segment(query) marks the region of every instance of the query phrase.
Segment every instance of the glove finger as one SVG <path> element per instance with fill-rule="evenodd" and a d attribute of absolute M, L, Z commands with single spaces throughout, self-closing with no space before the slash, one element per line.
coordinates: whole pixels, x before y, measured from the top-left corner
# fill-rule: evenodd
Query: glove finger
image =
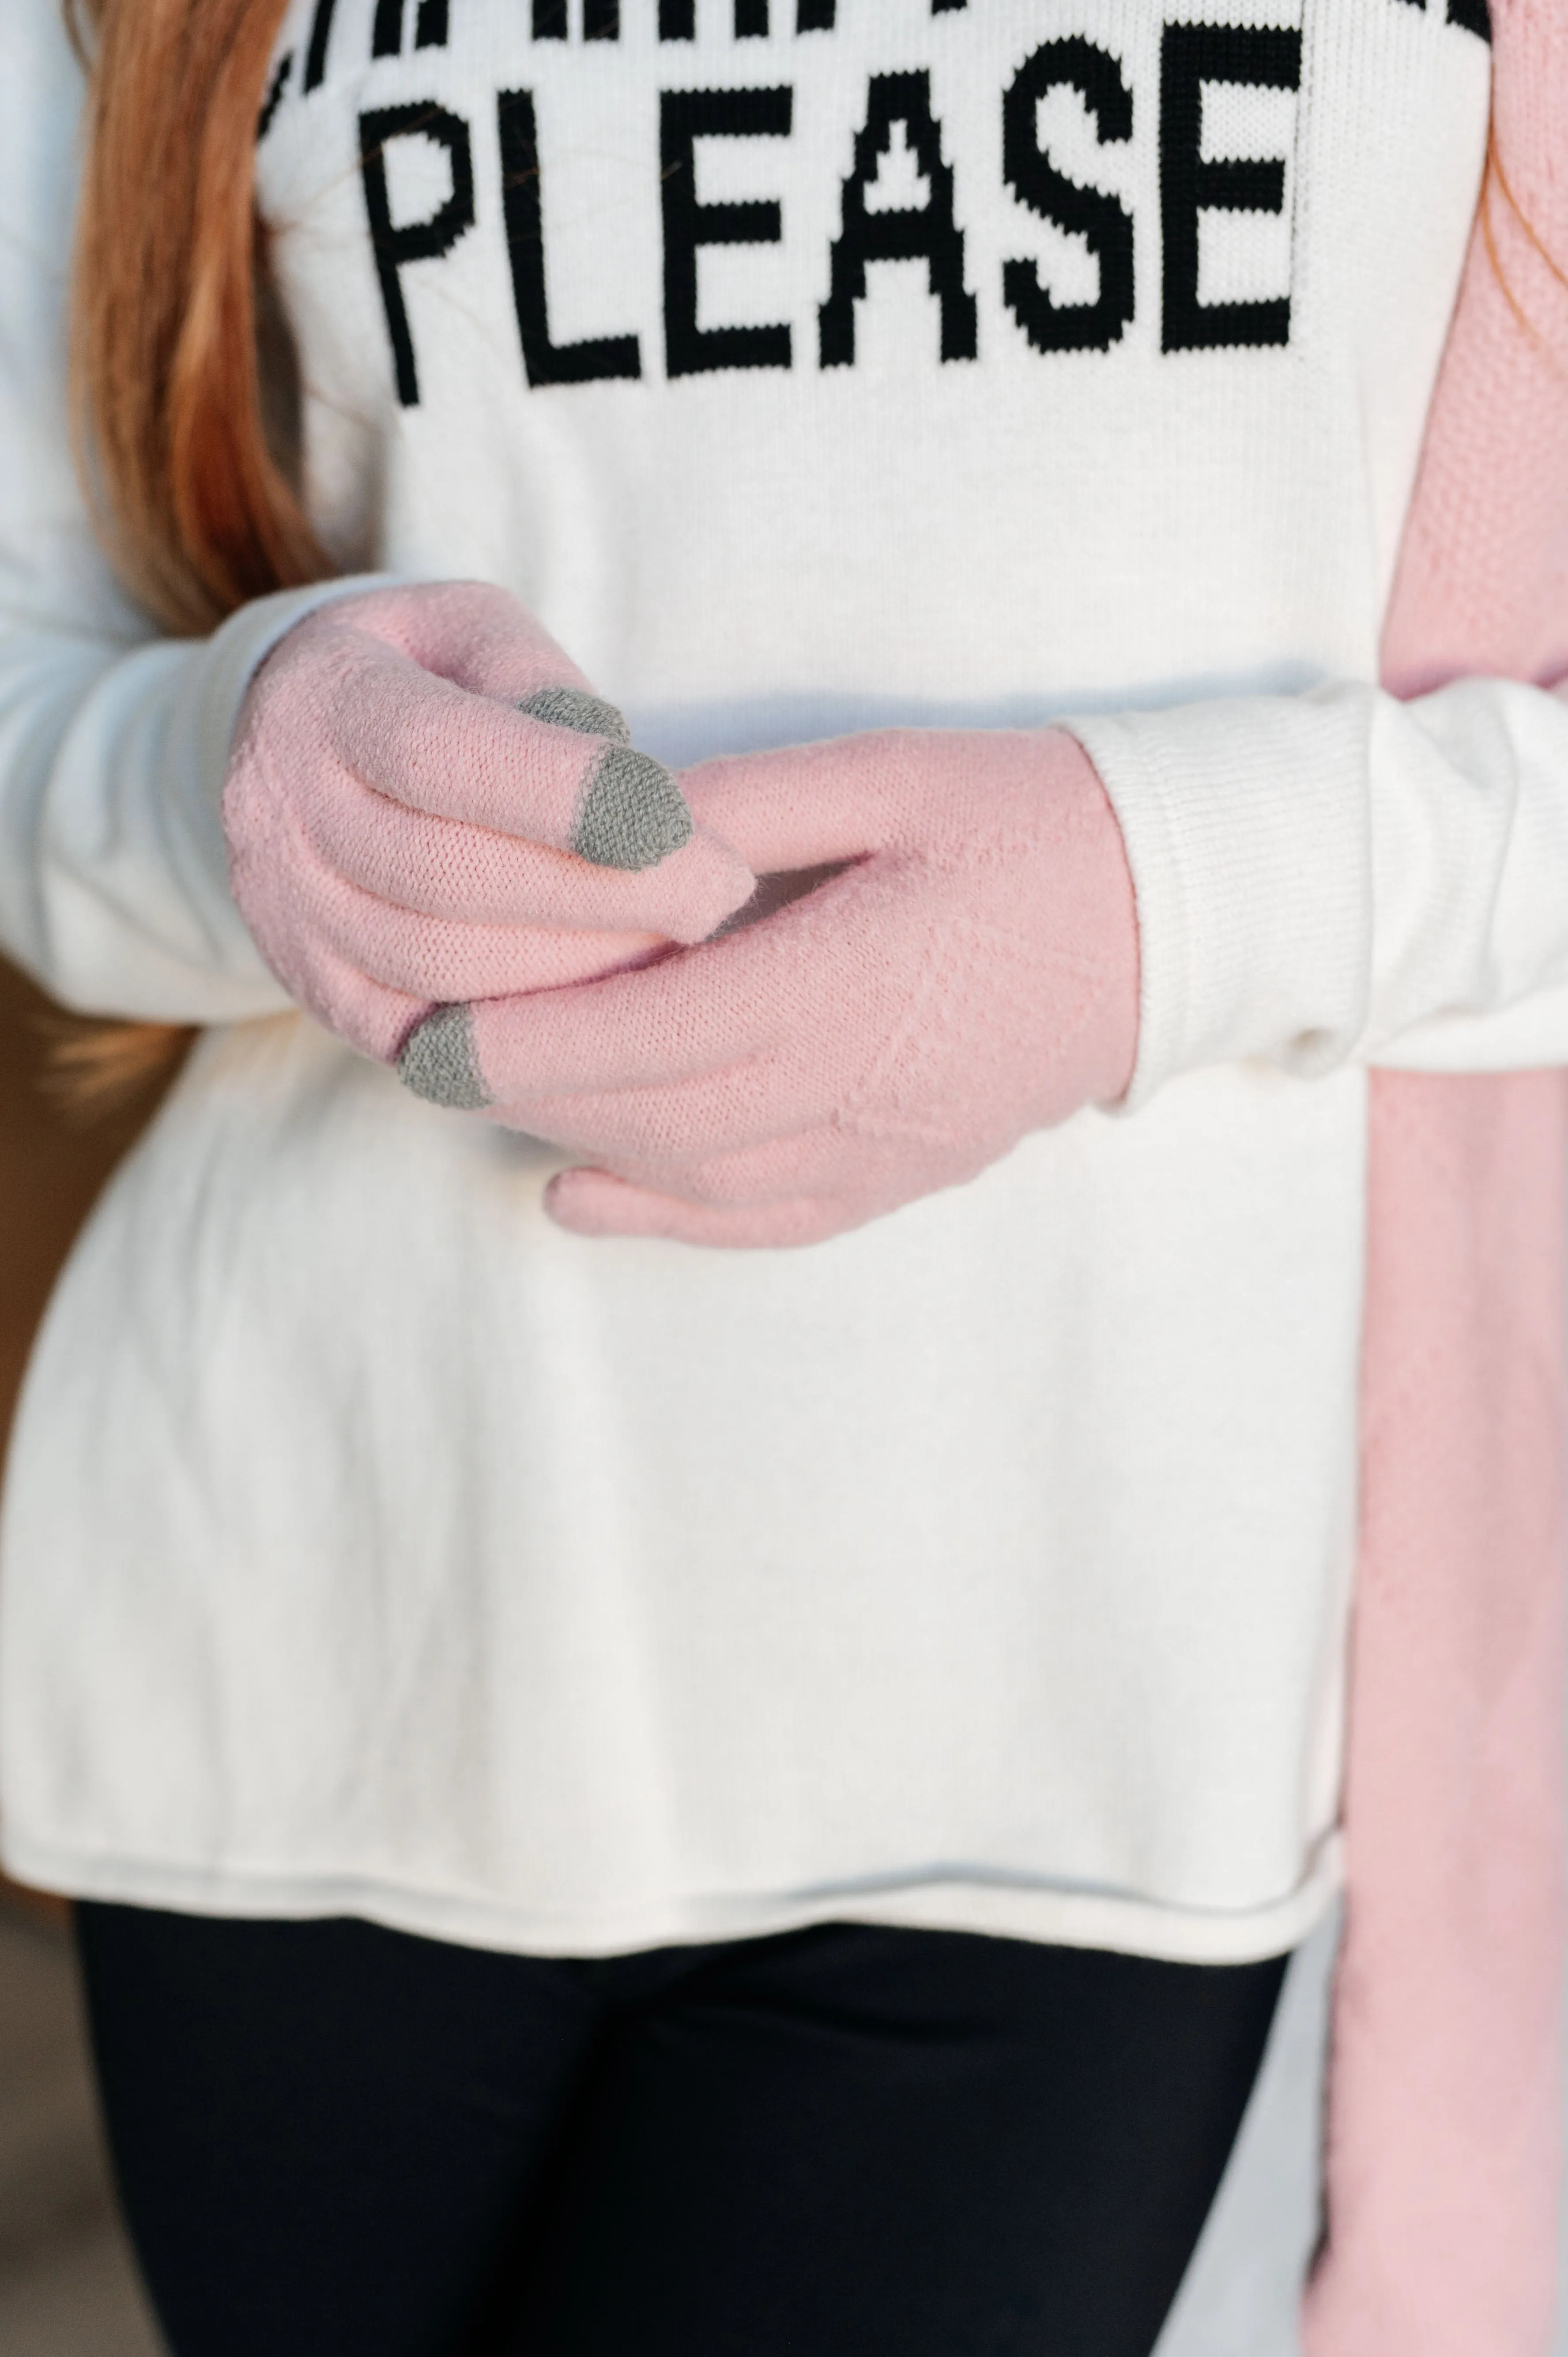
<path fill-rule="evenodd" d="M 532 996 L 494 996 L 463 1006 L 444 1006 L 438 1018 L 443 1039 L 439 1059 L 421 1060 L 418 1070 L 429 1075 L 451 1068 L 462 1106 L 501 1104 L 516 1114 L 511 1125 L 531 1127 L 545 1103 L 560 1101 L 563 1122 L 573 1120 L 573 1107 L 589 1100 L 602 1104 L 624 1087 L 660 1090 L 745 1061 L 748 1044 L 740 1023 L 726 1024 L 724 1039 L 711 1044 L 695 1019 L 683 1028 L 681 1017 L 698 1003 L 689 985 L 671 992 L 658 987 L 660 968 L 653 963 L 639 976 L 654 986 L 645 996 L 618 990 L 618 976 Z M 555 1003 L 542 1016 L 543 998 Z"/>
<path fill-rule="evenodd" d="M 668 948 L 657 935 L 464 923 L 414 915 L 347 883 L 328 870 L 285 814 L 280 814 L 278 835 L 258 847 L 237 840 L 231 845 L 231 888 L 249 926 L 276 971 L 317 949 L 377 985 L 428 1005 L 551 989 L 639 963 Z"/>
<path fill-rule="evenodd" d="M 321 942 L 315 942 L 306 951 L 296 942 L 277 956 L 262 944 L 269 964 L 296 1004 L 323 1027 L 365 1056 L 383 1064 L 393 1064 L 410 1034 L 430 1012 L 430 1000 L 385 988 Z"/>
<path fill-rule="evenodd" d="M 693 823 L 678 784 L 665 766 L 631 746 L 625 722 L 614 707 L 574 684 L 556 683 L 534 689 L 515 704 L 475 694 L 417 666 L 393 647 L 361 631 L 343 630 L 328 679 L 311 650 L 279 666 L 253 716 L 253 730 L 295 720 L 284 743 L 325 726 L 335 760 L 379 792 L 415 811 L 479 825 L 575 854 L 596 866 L 639 872 L 672 856 L 690 841 Z M 296 792 L 299 763 L 290 760 Z"/>
<path fill-rule="evenodd" d="M 961 848 L 965 837 L 963 792 L 979 759 L 987 802 L 1032 834 L 1043 791 L 1067 767 L 1080 780 L 1094 773 L 1079 746 L 1058 731 L 1001 729 L 984 731 L 983 741 L 953 731 L 897 727 L 814 744 L 714 759 L 682 771 L 681 782 L 694 818 L 733 845 L 759 877 L 843 864 L 903 846 Z M 1089 799 L 1091 807 L 1101 800 L 1095 780 Z"/>
<path fill-rule="evenodd" d="M 515 926 L 465 925 L 410 916 L 366 895 L 353 894 L 354 906 L 322 909 L 316 931 L 322 942 L 382 985 L 437 1004 L 500 1001 L 577 985 L 641 966 L 668 949 L 657 935 Z"/>
<path fill-rule="evenodd" d="M 746 1249 L 794 1248 L 828 1240 L 848 1223 L 838 1205 L 807 1198 L 784 1200 L 761 1207 L 723 1208 L 695 1204 L 658 1193 L 592 1168 L 577 1168 L 556 1174 L 544 1191 L 546 1212 L 561 1226 L 585 1237 L 638 1237 L 668 1240 L 713 1248 Z"/>
<path fill-rule="evenodd" d="M 327 866 L 349 884 L 415 914 L 460 921 L 547 925 L 602 931 L 636 931 L 689 942 L 704 939 L 752 895 L 751 872 L 706 832 L 694 834 L 682 851 L 640 874 L 588 863 L 579 856 L 491 829 L 419 813 L 366 786 L 347 770 L 338 772 L 336 790 L 298 805 L 300 825 Z"/>
<path fill-rule="evenodd" d="M 563 683 L 587 690 L 589 682 L 534 616 L 510 592 L 483 581 L 452 581 L 414 585 L 363 593 L 328 610 L 323 629 L 342 623 L 385 641 L 425 672 L 446 679 L 475 694 L 515 702 L 543 687 Z"/>
<path fill-rule="evenodd" d="M 809 1059 L 764 1056 L 718 1071 L 657 1086 L 599 1093 L 537 1095 L 495 1100 L 493 1116 L 500 1125 L 549 1139 L 567 1150 L 639 1166 L 634 1174 L 657 1185 L 662 1176 L 723 1157 L 779 1149 L 782 1143 L 820 1126 L 824 1117 L 823 1090 Z"/>
<path fill-rule="evenodd" d="M 858 902 L 886 888 L 877 866 L 866 862 L 770 917 L 639 972 L 570 989 L 475 1006 L 466 1027 L 447 1016 L 454 1049 L 464 1032 L 465 1104 L 478 1089 L 486 1101 L 510 1106 L 564 1095 L 605 1096 L 639 1088 L 657 1089 L 745 1065 L 800 1040 L 822 1021 L 824 1008 L 836 1022 L 851 992 L 861 1007 L 867 997 L 865 942 L 857 931 Z"/>
<path fill-rule="evenodd" d="M 720 1210 L 760 1210 L 776 1203 L 806 1199 L 834 1200 L 846 1192 L 847 1174 L 842 1139 L 831 1125 L 819 1121 L 789 1135 L 768 1138 L 762 1144 L 735 1150 L 689 1155 L 678 1162 L 650 1161 L 631 1154 L 595 1155 L 594 1165 L 612 1177 L 660 1196 Z M 572 1140 L 560 1141 L 567 1154 L 575 1151 Z"/>
<path fill-rule="evenodd" d="M 681 784 L 694 818 L 734 845 L 757 874 L 770 876 L 838 865 L 886 846 L 898 836 L 907 798 L 907 740 L 918 741 L 919 731 L 884 731 L 867 735 L 705 761 L 681 773 Z"/>

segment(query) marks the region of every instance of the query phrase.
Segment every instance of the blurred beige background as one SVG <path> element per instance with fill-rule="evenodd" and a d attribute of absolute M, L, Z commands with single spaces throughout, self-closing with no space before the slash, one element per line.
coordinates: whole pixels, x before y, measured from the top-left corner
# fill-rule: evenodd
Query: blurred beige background
<path fill-rule="evenodd" d="M 65 1910 L 57 1902 L 16 1890 L 0 1880 L 0 2357 L 158 2357 L 158 2340 L 143 2302 L 114 2209 L 91 2084 Z M 0 1447 L 7 1431 L 28 1348 L 55 1274 L 101 1186 L 151 1111 L 149 1096 L 90 1123 L 66 1117 L 45 1092 L 53 1020 L 46 1003 L 16 972 L 0 961 Z"/>
<path fill-rule="evenodd" d="M 0 1900 L 0 2350 L 5 2357 L 160 2357 L 160 2342 L 143 2299 L 115 2209 L 86 2058 L 72 1954 L 66 1930 L 8 1897 Z"/>

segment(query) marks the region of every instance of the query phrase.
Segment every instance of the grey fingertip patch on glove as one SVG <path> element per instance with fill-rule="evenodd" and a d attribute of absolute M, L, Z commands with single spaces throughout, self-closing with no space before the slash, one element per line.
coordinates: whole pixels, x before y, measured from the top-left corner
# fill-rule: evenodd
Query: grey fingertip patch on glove
<path fill-rule="evenodd" d="M 607 737 L 622 745 L 630 745 L 630 730 L 623 716 L 616 706 L 585 690 L 567 685 L 540 688 L 520 702 L 516 708 L 546 724 L 568 728 L 581 733 Z"/>
<path fill-rule="evenodd" d="M 493 1102 L 478 1063 L 472 1008 L 465 1002 L 440 1006 L 412 1031 L 398 1059 L 397 1071 L 403 1083 L 415 1094 L 430 1102 L 454 1110 L 480 1111 Z"/>
<path fill-rule="evenodd" d="M 574 829 L 571 847 L 586 860 L 602 866 L 632 872 L 652 867 L 685 845 L 694 831 L 692 816 L 672 774 L 654 758 L 627 746 L 611 746 L 596 765 L 587 781 Z"/>
<path fill-rule="evenodd" d="M 684 846 L 693 833 L 693 822 L 675 779 L 664 765 L 632 747 L 628 725 L 617 707 L 580 688 L 564 686 L 538 689 L 517 707 L 547 724 L 613 739 L 589 775 L 576 815 L 570 848 L 594 865 L 631 872 L 651 867 Z"/>

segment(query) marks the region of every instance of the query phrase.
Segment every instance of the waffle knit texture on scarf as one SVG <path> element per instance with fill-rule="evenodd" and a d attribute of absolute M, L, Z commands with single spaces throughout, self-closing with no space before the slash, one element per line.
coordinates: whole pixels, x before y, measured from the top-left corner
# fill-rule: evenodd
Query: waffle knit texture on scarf
<path fill-rule="evenodd" d="M 1372 1076 L 1361 1553 L 1353 1637 L 1347 1798 L 1347 1921 L 1337 1996 L 1328 2126 L 1326 2240 L 1305 2304 L 1307 2357 L 1539 2357 L 1551 2342 L 1555 2290 L 1563 1924 L 1563 1598 L 1565 1581 L 1564 1211 L 1568 1198 L 1568 1078 L 1541 1072 L 1462 1078 L 1382 1073 Z M 1553 264 L 1568 258 L 1568 13 L 1554 0 L 1494 0 L 1495 158 L 1438 389 L 1385 639 L 1384 681 L 1405 694 L 1469 672 L 1553 683 L 1568 673 L 1568 289 Z"/>

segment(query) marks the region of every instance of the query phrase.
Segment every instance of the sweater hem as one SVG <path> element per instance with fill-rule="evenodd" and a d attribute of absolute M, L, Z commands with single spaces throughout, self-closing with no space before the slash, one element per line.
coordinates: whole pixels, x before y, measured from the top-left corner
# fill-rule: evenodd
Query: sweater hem
<path fill-rule="evenodd" d="M 13 1836 L 4 1846 L 5 1870 L 18 1882 L 64 1897 L 223 1918 L 309 1920 L 354 1915 L 407 1933 L 501 1953 L 586 1958 L 772 1935 L 831 1921 L 965 1932 L 1197 1964 L 1244 1964 L 1287 1953 L 1301 1944 L 1330 1910 L 1341 1884 L 1341 1843 L 1336 1834 L 1318 1845 L 1305 1879 L 1284 1897 L 1251 1909 L 1207 1910 L 1098 1891 L 957 1878 L 874 1885 L 836 1885 L 779 1894 L 672 1894 L 618 1910 L 550 1911 L 475 1895 L 423 1889 L 351 1874 L 301 1876 L 201 1869 L 119 1857 L 82 1857 Z"/>

